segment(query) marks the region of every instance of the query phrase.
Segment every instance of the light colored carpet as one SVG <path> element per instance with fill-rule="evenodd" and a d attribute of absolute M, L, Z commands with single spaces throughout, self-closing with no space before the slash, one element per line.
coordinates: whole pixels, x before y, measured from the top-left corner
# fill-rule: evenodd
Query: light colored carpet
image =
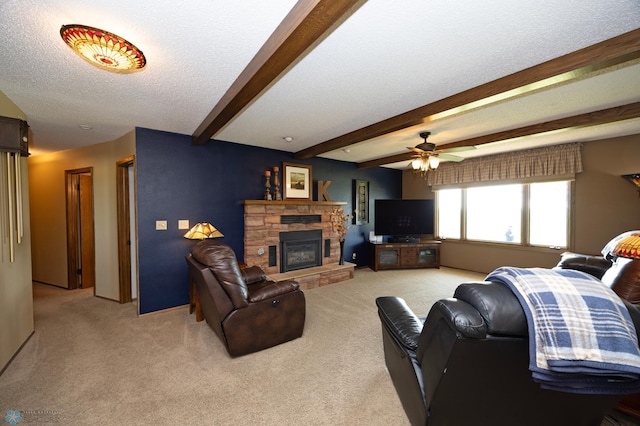
<path fill-rule="evenodd" d="M 0 378 L 0 415 L 12 410 L 48 414 L 65 424 L 206 424 L 210 425 L 279 424 L 335 425 L 372 424 L 402 425 L 408 423 L 384 366 L 379 322 L 374 301 L 380 295 L 403 296 L 419 315 L 425 315 L 434 300 L 450 296 L 457 285 L 466 279 L 481 279 L 482 275 L 444 268 L 437 270 L 372 271 L 368 269 L 357 270 L 353 280 L 305 291 L 307 302 L 307 318 L 303 337 L 264 351 L 233 359 L 228 356 L 222 344 L 205 322 L 199 323 L 184 309 L 137 318 L 134 305 L 123 305 L 93 297 L 91 289 L 70 291 L 39 284 L 33 285 L 36 332 Z"/>
<path fill-rule="evenodd" d="M 70 291 L 34 283 L 35 333 L 0 378 L 0 414 L 19 409 L 24 423 L 83 425 L 127 424 L 136 425 L 408 425 L 407 420 L 384 365 L 380 328 L 374 301 L 377 296 L 394 295 L 403 297 L 419 316 L 425 316 L 434 300 L 451 296 L 460 282 L 482 279 L 484 275 L 445 268 L 424 270 L 383 271 L 357 270 L 353 280 L 305 291 L 307 302 L 307 319 L 303 337 L 264 351 L 233 359 L 228 356 L 222 344 L 204 321 L 199 323 L 183 309 L 137 318 L 134 305 L 123 305 L 93 297 L 91 289 Z"/>

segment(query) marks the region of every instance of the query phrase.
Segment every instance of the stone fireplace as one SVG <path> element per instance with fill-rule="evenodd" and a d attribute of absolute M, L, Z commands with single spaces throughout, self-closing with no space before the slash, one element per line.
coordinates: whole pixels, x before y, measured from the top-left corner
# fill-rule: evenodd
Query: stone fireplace
<path fill-rule="evenodd" d="M 285 270 L 280 268 L 283 262 L 281 234 L 293 233 L 293 237 L 306 234 L 296 234 L 301 231 L 313 231 L 315 235 L 314 249 L 318 255 L 314 260 L 314 265 L 307 264 L 307 260 L 303 261 L 293 259 L 299 254 L 294 254 L 292 260 L 296 263 L 304 263 L 295 271 L 299 271 L 316 266 L 337 265 L 339 260 L 339 241 L 331 225 L 331 213 L 335 207 L 345 206 L 345 202 L 315 202 L 307 200 L 286 200 L 282 201 L 244 200 L 245 214 L 244 262 L 248 265 L 259 265 L 268 275 L 279 274 Z"/>

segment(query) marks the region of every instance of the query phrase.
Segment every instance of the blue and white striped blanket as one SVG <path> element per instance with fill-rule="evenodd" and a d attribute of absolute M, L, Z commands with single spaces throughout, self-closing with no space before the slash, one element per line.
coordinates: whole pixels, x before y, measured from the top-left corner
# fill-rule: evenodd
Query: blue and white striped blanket
<path fill-rule="evenodd" d="M 583 272 L 571 270 L 555 270 L 536 268 L 500 267 L 486 277 L 487 281 L 501 282 L 509 287 L 519 299 L 527 317 L 530 340 L 530 368 L 534 380 L 544 388 L 575 393 L 614 394 L 634 393 L 640 391 L 640 354 L 635 328 L 627 309 L 621 300 L 611 289 L 595 278 Z"/>

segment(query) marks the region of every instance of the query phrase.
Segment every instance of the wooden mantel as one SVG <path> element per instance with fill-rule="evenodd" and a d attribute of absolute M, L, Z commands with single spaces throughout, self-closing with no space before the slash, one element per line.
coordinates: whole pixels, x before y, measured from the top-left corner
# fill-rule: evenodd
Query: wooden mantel
<path fill-rule="evenodd" d="M 244 200 L 242 204 L 249 205 L 275 205 L 273 206 L 282 205 L 307 205 L 330 206 L 334 206 L 345 205 L 348 203 L 346 202 L 320 201 L 315 201 L 303 199 L 288 199 L 284 200 Z"/>

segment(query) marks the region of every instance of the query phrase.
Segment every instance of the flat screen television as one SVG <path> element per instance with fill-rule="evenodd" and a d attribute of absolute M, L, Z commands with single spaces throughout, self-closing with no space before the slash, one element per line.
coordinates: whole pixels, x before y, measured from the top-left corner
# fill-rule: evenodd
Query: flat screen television
<path fill-rule="evenodd" d="M 434 234 L 434 200 L 430 199 L 376 199 L 374 202 L 374 229 L 375 235 L 386 236 L 390 236 L 389 241 L 406 242 L 419 240 L 420 235 Z"/>

